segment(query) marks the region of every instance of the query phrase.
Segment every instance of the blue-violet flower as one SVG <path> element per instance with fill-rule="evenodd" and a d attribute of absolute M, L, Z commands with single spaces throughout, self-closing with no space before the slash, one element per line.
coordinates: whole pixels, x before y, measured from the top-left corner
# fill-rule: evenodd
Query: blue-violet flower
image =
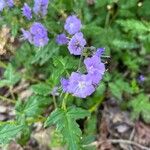
<path fill-rule="evenodd" d="M 83 35 L 80 31 L 79 33 L 76 33 L 71 39 L 68 44 L 68 48 L 71 54 L 77 55 L 81 55 L 82 51 L 83 50 L 85 45 L 86 45 L 86 41 L 83 37 Z"/>
<path fill-rule="evenodd" d="M 14 0 L 6 0 L 6 2 L 9 7 L 13 7 L 14 5 Z"/>
<path fill-rule="evenodd" d="M 0 12 L 3 11 L 3 10 L 6 6 L 6 2 L 3 0 L 1 0 L 0 3 Z"/>
<path fill-rule="evenodd" d="M 32 11 L 28 4 L 25 3 L 22 9 L 23 13 L 24 16 L 29 20 L 33 19 L 32 18 Z"/>
<path fill-rule="evenodd" d="M 49 40 L 47 32 L 47 29 L 40 23 L 36 22 L 30 27 L 29 31 L 27 31 L 23 29 L 22 30 L 23 34 L 23 38 L 26 40 L 27 40 L 32 44 L 33 44 L 38 47 L 42 47 L 46 45 L 47 44 Z"/>
<path fill-rule="evenodd" d="M 63 91 L 63 92 L 67 92 L 69 83 L 69 80 L 64 78 L 61 78 L 61 82 L 60 80 L 61 84 L 62 87 Z"/>
<path fill-rule="evenodd" d="M 72 73 L 69 79 L 68 80 L 67 89 L 64 90 L 67 91 L 67 92 L 72 94 L 77 97 L 83 98 L 87 98 L 86 97 L 91 95 L 95 90 L 95 88 L 93 84 L 92 83 L 91 77 L 88 75 L 83 75 L 79 73 L 75 72 L 72 72 Z"/>
<path fill-rule="evenodd" d="M 65 34 L 63 32 L 62 34 L 58 34 L 56 38 L 56 43 L 60 45 L 63 45 L 68 43 L 68 40 Z"/>
<path fill-rule="evenodd" d="M 74 15 L 70 16 L 66 19 L 66 21 L 64 27 L 67 32 L 71 35 L 75 34 L 75 33 L 79 32 L 82 26 L 80 19 L 79 19 Z"/>
<path fill-rule="evenodd" d="M 34 0 L 34 5 L 33 10 L 36 15 L 40 15 L 44 17 L 47 13 L 48 6 L 49 2 L 49 0 Z"/>
<path fill-rule="evenodd" d="M 96 56 L 101 57 L 102 53 L 103 55 L 105 51 L 105 48 L 98 48 L 96 52 L 95 53 Z"/>
<path fill-rule="evenodd" d="M 87 71 L 91 78 L 93 82 L 93 84 L 98 84 L 102 78 L 103 75 L 105 71 L 105 67 L 104 63 L 102 63 L 99 57 L 94 55 L 95 56 L 89 57 L 91 58 L 86 58 L 84 61 L 84 63 L 86 67 Z"/>

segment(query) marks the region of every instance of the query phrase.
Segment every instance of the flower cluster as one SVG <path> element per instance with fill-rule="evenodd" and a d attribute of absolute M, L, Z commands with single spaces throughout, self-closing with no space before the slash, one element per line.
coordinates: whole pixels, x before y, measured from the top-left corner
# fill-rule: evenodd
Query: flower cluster
<path fill-rule="evenodd" d="M 30 27 L 29 31 L 22 29 L 23 34 L 23 38 L 26 40 L 27 40 L 32 44 L 33 44 L 38 47 L 42 47 L 46 45 L 47 44 L 49 40 L 47 32 L 47 29 L 40 23 L 36 22 Z"/>
<path fill-rule="evenodd" d="M 34 5 L 33 10 L 36 15 L 39 15 L 44 17 L 47 13 L 48 6 L 49 2 L 49 0 L 34 0 Z"/>
<path fill-rule="evenodd" d="M 48 6 L 49 2 L 49 0 L 34 0 L 33 12 L 36 14 L 34 15 L 36 15 L 44 17 L 47 13 Z M 26 3 L 24 3 L 24 5 L 22 9 L 23 16 L 24 16 L 29 20 L 33 19 L 32 18 L 32 10 L 28 4 Z"/>
<path fill-rule="evenodd" d="M 63 88 L 65 92 L 67 92 L 73 94 L 73 95 L 81 98 L 85 98 L 90 95 L 95 91 L 95 88 L 89 75 L 86 75 L 75 72 L 73 72 L 68 80 L 66 79 L 62 79 L 61 82 Z"/>
<path fill-rule="evenodd" d="M 9 7 L 13 7 L 14 5 L 14 0 L 6 0 L 6 2 Z"/>
<path fill-rule="evenodd" d="M 9 7 L 13 7 L 14 5 L 14 1 L 12 0 L 0 0 L 0 12 L 3 11 L 4 8 L 8 6 Z"/>
<path fill-rule="evenodd" d="M 24 3 L 24 5 L 22 9 L 23 13 L 23 17 L 24 16 L 29 20 L 33 19 L 32 18 L 32 11 L 28 4 L 26 3 Z"/>
<path fill-rule="evenodd" d="M 81 98 L 85 98 L 90 95 L 96 90 L 96 86 L 98 85 L 101 80 L 103 76 L 105 71 L 105 67 L 104 63 L 102 63 L 99 57 L 95 55 L 94 55 L 91 57 L 85 58 L 84 63 L 86 67 L 87 71 L 87 73 L 86 74 L 82 74 L 77 72 L 73 72 L 69 78 L 70 79 L 66 79 L 62 78 L 61 83 L 62 87 L 64 92 L 67 92 L 73 94 L 73 95 Z"/>
<path fill-rule="evenodd" d="M 82 26 L 80 19 L 79 19 L 74 15 L 67 17 L 64 27 L 64 28 L 67 32 L 68 33 L 73 36 L 72 37 L 69 41 L 68 39 L 70 38 L 67 38 L 65 34 L 61 34 L 57 36 L 56 41 L 59 45 L 68 44 L 68 49 L 71 54 L 76 55 L 81 55 L 85 45 L 86 45 L 86 41 L 83 36 L 82 32 L 80 32 L 80 30 Z"/>
<path fill-rule="evenodd" d="M 104 48 L 98 48 L 95 52 L 94 50 L 92 56 L 88 57 L 87 56 L 84 60 L 84 64 L 86 69 L 86 71 L 84 74 L 79 72 L 72 72 L 69 78 L 68 79 L 62 78 L 61 81 L 61 85 L 63 89 L 64 92 L 70 93 L 75 96 L 77 97 L 84 98 L 91 95 L 96 89 L 96 87 L 100 82 L 101 81 L 105 71 L 105 66 L 102 62 L 100 57 L 101 57 L 105 50 Z M 73 35 L 71 39 L 69 41 L 65 34 L 61 34 L 57 36 L 56 42 L 59 44 L 68 44 L 68 49 L 71 54 L 76 55 L 83 55 L 84 49 L 86 49 L 85 44 L 86 46 L 86 41 L 83 36 L 83 34 L 80 30 L 82 26 L 81 22 L 77 17 L 73 15 L 74 16 L 69 16 L 66 20 L 64 28 L 70 35 Z"/>

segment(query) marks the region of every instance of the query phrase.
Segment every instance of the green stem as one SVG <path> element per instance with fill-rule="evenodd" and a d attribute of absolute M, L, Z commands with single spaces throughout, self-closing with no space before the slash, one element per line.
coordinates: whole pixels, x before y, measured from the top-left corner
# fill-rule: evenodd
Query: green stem
<path fill-rule="evenodd" d="M 56 98 L 54 94 L 53 94 L 52 98 L 53 96 L 53 101 L 55 109 L 57 108 Z"/>
<path fill-rule="evenodd" d="M 91 112 L 91 113 L 95 111 L 96 109 L 97 111 L 97 107 L 103 102 L 104 98 L 105 97 L 101 97 L 99 101 L 93 106 L 88 110 Z"/>
<path fill-rule="evenodd" d="M 66 110 L 66 101 L 69 94 L 70 93 L 66 93 L 63 99 L 62 104 L 62 109 Z"/>
<path fill-rule="evenodd" d="M 5 121 L 0 121 L 0 125 L 11 124 L 17 124 L 17 122 L 15 121 L 7 121 L 3 122 Z"/>
<path fill-rule="evenodd" d="M 78 72 L 80 70 L 83 58 L 83 54 L 81 54 L 79 62 L 78 69 L 77 68 Z"/>
<path fill-rule="evenodd" d="M 28 124 L 33 124 L 34 123 L 41 122 L 42 123 L 46 121 L 46 118 L 41 116 L 42 117 L 36 118 L 38 119 L 31 118 L 26 120 Z"/>
<path fill-rule="evenodd" d="M 105 28 L 107 28 L 109 25 L 110 14 L 109 10 L 106 16 L 105 24 Z"/>

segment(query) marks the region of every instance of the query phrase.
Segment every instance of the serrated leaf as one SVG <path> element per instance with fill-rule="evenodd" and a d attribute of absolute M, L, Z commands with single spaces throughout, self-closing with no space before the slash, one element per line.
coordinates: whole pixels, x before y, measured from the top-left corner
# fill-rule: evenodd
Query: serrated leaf
<path fill-rule="evenodd" d="M 51 99 L 49 97 L 45 97 L 36 95 L 32 95 L 34 96 L 29 97 L 27 101 L 26 102 L 22 104 L 23 103 L 18 104 L 17 102 L 16 111 L 19 113 L 17 114 L 22 114 L 28 117 L 36 117 L 41 114 L 44 110 L 44 108 L 50 104 L 51 103 Z"/>
<path fill-rule="evenodd" d="M 142 22 L 137 20 L 131 19 L 127 19 L 129 20 L 118 20 L 117 23 L 124 27 L 125 30 L 130 31 L 131 31 L 136 34 L 141 34 L 145 33 L 149 31 L 149 27 L 148 27 Z"/>
<path fill-rule="evenodd" d="M 52 56 L 57 54 L 59 49 L 59 47 L 55 45 L 56 44 L 52 41 L 47 44 L 49 45 L 43 46 L 45 47 L 38 49 L 39 48 L 35 48 L 35 51 L 36 53 L 34 58 L 33 56 L 32 63 L 37 63 L 41 65 L 42 65 L 49 61 Z"/>
<path fill-rule="evenodd" d="M 34 93 L 37 94 L 45 96 L 49 95 L 51 91 L 50 85 L 49 85 L 45 83 L 39 83 L 37 84 L 31 86 L 31 87 Z"/>
<path fill-rule="evenodd" d="M 15 71 L 11 64 L 9 64 L 6 69 L 4 73 L 4 79 L 0 81 L 0 87 L 7 86 L 11 86 L 17 83 L 20 79 L 20 75 L 17 73 Z"/>
<path fill-rule="evenodd" d="M 150 117 L 146 117 L 146 116 L 150 116 L 150 103 L 149 98 L 148 96 L 144 94 L 141 94 L 139 95 L 129 102 L 129 107 L 132 107 L 133 109 L 132 113 L 132 117 L 135 119 L 138 119 L 140 115 L 142 116 L 144 120 L 148 123 L 150 123 Z"/>
<path fill-rule="evenodd" d="M 64 70 L 67 69 L 73 69 L 74 67 L 74 70 L 77 66 L 78 62 L 79 61 L 75 59 L 70 56 L 71 57 L 66 56 L 66 57 L 59 56 L 61 57 L 53 57 L 53 62 L 54 66 L 55 66 L 59 68 L 64 68 Z"/>
<path fill-rule="evenodd" d="M 86 117 L 89 117 L 90 116 L 90 112 L 87 110 L 81 108 L 75 107 L 70 107 L 68 110 L 68 115 L 70 115 L 70 117 L 76 120 L 78 119 L 82 119 Z"/>
<path fill-rule="evenodd" d="M 45 126 L 49 126 L 53 124 L 55 124 L 57 128 L 58 131 L 63 134 L 64 139 L 68 146 L 69 150 L 75 150 L 80 149 L 80 142 L 82 135 L 82 133 L 80 129 L 78 124 L 77 124 L 75 120 L 78 119 L 83 118 L 87 116 L 89 116 L 89 112 L 80 108 L 73 108 L 71 107 L 67 109 L 69 110 L 57 109 L 46 119 Z"/>
<path fill-rule="evenodd" d="M 64 111 L 61 109 L 55 109 L 57 110 L 53 111 L 47 119 L 45 123 L 44 124 L 45 127 L 50 126 L 57 123 L 59 119 L 60 120 L 63 116 Z"/>
<path fill-rule="evenodd" d="M 25 42 L 21 44 L 20 48 L 16 51 L 15 55 L 14 60 L 15 65 L 19 67 L 22 66 L 23 66 L 27 69 L 32 67 L 31 64 L 32 59 L 34 55 L 34 53 L 32 49 L 34 48 L 27 42 Z"/>
<path fill-rule="evenodd" d="M 139 48 L 139 45 L 134 42 L 127 41 L 123 40 L 116 39 L 112 41 L 112 43 L 116 48 L 121 49 L 128 49 Z"/>
<path fill-rule="evenodd" d="M 116 85 L 117 84 L 111 83 L 109 83 L 109 87 L 112 94 L 114 96 L 120 100 L 122 99 L 122 90 L 120 89 L 121 88 Z"/>
<path fill-rule="evenodd" d="M 23 128 L 23 126 L 22 125 L 8 124 L 3 124 L 5 125 L 0 125 L 0 144 L 6 144 L 10 142 L 10 141 L 16 137 L 16 135 L 18 135 L 21 131 Z"/>
<path fill-rule="evenodd" d="M 26 145 L 27 143 L 30 139 L 31 134 L 32 132 L 30 128 L 27 124 L 24 124 L 24 126 L 22 130 L 21 134 L 18 140 L 17 139 L 17 143 L 19 143 L 21 145 Z"/>
<path fill-rule="evenodd" d="M 42 111 L 40 107 L 36 96 L 31 96 L 27 101 L 24 108 L 23 113 L 27 116 L 32 117 L 36 116 L 42 112 L 40 111 Z"/>

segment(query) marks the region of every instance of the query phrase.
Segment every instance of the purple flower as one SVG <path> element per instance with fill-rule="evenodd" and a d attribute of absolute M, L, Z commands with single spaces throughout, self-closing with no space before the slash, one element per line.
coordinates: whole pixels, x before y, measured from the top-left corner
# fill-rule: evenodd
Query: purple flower
<path fill-rule="evenodd" d="M 74 96 L 82 98 L 86 98 L 86 97 L 91 95 L 95 90 L 95 88 L 92 83 L 92 81 L 89 75 L 83 75 L 79 73 L 73 72 L 70 77 L 69 80 L 67 88 L 67 92 L 68 92 L 74 95 Z"/>
<path fill-rule="evenodd" d="M 42 47 L 46 45 L 47 45 L 47 44 L 49 40 L 47 36 L 41 37 L 41 36 L 37 34 L 38 35 L 33 36 L 33 44 L 38 47 Z"/>
<path fill-rule="evenodd" d="M 138 82 L 141 83 L 143 83 L 145 80 L 145 76 L 144 75 L 140 75 L 138 78 Z"/>
<path fill-rule="evenodd" d="M 9 7 L 13 7 L 14 5 L 14 0 L 6 0 L 6 2 Z"/>
<path fill-rule="evenodd" d="M 47 32 L 47 29 L 40 23 L 35 22 L 30 28 L 29 31 L 27 31 L 23 29 L 22 30 L 23 34 L 23 38 L 26 40 L 27 40 L 32 44 L 33 44 L 38 47 L 42 47 L 46 45 L 47 44 L 49 40 Z"/>
<path fill-rule="evenodd" d="M 85 45 L 86 45 L 86 41 L 83 37 L 83 35 L 80 31 L 79 33 L 77 33 L 73 36 L 69 42 L 68 47 L 69 50 L 71 54 L 77 55 L 81 55 L 82 51 L 83 50 Z"/>
<path fill-rule="evenodd" d="M 58 89 L 58 87 L 54 87 L 51 92 L 51 95 L 56 96 L 60 95 L 59 94 Z"/>
<path fill-rule="evenodd" d="M 102 53 L 103 55 L 105 51 L 105 48 L 98 48 L 96 52 L 95 53 L 96 56 L 101 57 Z"/>
<path fill-rule="evenodd" d="M 63 32 L 62 34 L 58 34 L 56 38 L 56 40 L 57 44 L 62 45 L 69 43 L 68 42 L 68 40 L 65 34 Z"/>
<path fill-rule="evenodd" d="M 63 92 L 67 92 L 68 87 L 69 83 L 69 80 L 64 78 L 61 78 L 61 84 L 63 91 Z"/>
<path fill-rule="evenodd" d="M 21 29 L 21 30 L 23 34 L 23 39 L 26 40 L 28 40 L 31 44 L 32 42 L 32 36 L 30 32 L 23 29 Z"/>
<path fill-rule="evenodd" d="M 33 23 L 33 24 L 30 29 L 31 34 L 36 35 L 34 36 L 38 35 L 42 37 L 48 36 L 47 35 L 47 29 L 40 23 L 37 22 Z"/>
<path fill-rule="evenodd" d="M 66 20 L 64 27 L 67 32 L 71 35 L 75 34 L 75 33 L 79 32 L 82 26 L 80 19 L 78 19 L 74 14 L 73 16 L 69 16 Z"/>
<path fill-rule="evenodd" d="M 25 3 L 23 9 L 22 7 L 23 15 L 29 20 L 31 20 L 32 16 L 32 12 L 31 9 L 28 5 L 28 4 Z"/>
<path fill-rule="evenodd" d="M 101 62 L 99 57 L 95 56 L 94 56 L 90 58 L 86 58 L 84 61 L 84 63 L 86 67 L 88 73 L 91 77 L 93 81 L 93 84 L 98 84 L 102 78 L 103 75 L 105 71 L 105 67 L 104 63 Z"/>
<path fill-rule="evenodd" d="M 4 0 L 0 0 L 0 12 L 4 10 L 3 9 L 6 7 L 6 2 Z"/>
<path fill-rule="evenodd" d="M 48 6 L 49 0 L 34 0 L 34 5 L 33 10 L 36 15 L 38 15 L 45 16 L 47 13 Z"/>

